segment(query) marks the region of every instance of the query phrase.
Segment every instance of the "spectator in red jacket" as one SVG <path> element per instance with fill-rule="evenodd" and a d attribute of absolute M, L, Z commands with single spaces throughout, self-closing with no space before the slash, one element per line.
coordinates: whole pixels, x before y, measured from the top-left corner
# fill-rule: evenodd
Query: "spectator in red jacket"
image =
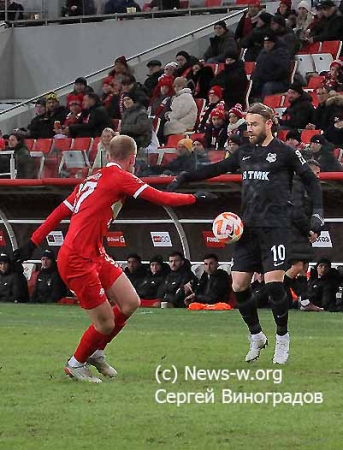
<path fill-rule="evenodd" d="M 235 33 L 235 38 L 237 42 L 244 37 L 250 33 L 253 29 L 255 25 L 251 20 L 260 12 L 261 8 L 260 0 L 250 0 L 248 4 L 248 11 L 244 12 L 241 18 L 238 23 Z"/>
<path fill-rule="evenodd" d="M 149 107 L 148 111 L 149 115 L 161 118 L 164 117 L 164 113 L 170 109 L 171 98 L 174 94 L 173 83 L 174 79 L 173 77 L 164 75 L 164 76 L 160 78 L 152 96 Z"/>
<path fill-rule="evenodd" d="M 173 61 L 168 63 L 167 63 L 164 68 L 164 74 L 168 76 L 171 76 L 175 78 L 177 75 L 178 63 Z"/>
<path fill-rule="evenodd" d="M 206 144 L 206 148 L 211 149 L 219 150 L 224 149 L 225 144 L 227 139 L 227 124 L 225 120 L 225 112 L 223 107 L 219 106 L 213 110 L 210 115 L 211 119 L 211 123 L 207 128 L 205 134 Z"/>

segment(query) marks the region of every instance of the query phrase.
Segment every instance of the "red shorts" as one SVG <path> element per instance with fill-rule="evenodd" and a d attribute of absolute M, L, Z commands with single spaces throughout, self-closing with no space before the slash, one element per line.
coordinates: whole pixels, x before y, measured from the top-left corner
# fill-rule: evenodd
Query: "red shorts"
<path fill-rule="evenodd" d="M 81 307 L 85 309 L 93 309 L 107 300 L 105 290 L 109 289 L 112 285 L 123 272 L 116 262 L 106 254 L 101 255 L 96 262 L 83 258 L 72 250 L 65 246 L 62 246 L 59 252 L 57 262 L 60 275 L 68 288 L 74 292 L 78 299 Z"/>

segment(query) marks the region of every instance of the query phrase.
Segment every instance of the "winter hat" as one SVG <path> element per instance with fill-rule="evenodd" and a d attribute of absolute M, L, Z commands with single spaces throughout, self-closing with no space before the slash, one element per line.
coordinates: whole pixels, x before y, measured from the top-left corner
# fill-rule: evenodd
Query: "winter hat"
<path fill-rule="evenodd" d="M 238 145 L 242 145 L 243 144 L 243 140 L 240 135 L 236 134 L 231 134 L 228 138 L 228 142 L 232 142 Z"/>
<path fill-rule="evenodd" d="M 258 22 L 257 21 L 257 19 L 260 18 L 263 23 L 264 21 L 264 24 L 269 25 L 273 16 L 264 10 L 262 10 L 255 16 L 251 19 L 252 23 Z"/>
<path fill-rule="evenodd" d="M 311 11 L 311 7 L 309 3 L 307 2 L 309 1 L 303 0 L 298 4 L 297 9 L 301 8 L 305 8 L 306 10 L 310 12 Z"/>
<path fill-rule="evenodd" d="M 55 100 L 53 101 L 59 102 L 59 99 L 57 95 L 55 94 L 57 93 L 51 92 L 47 94 L 45 98 L 46 98 L 46 101 L 51 100 Z"/>
<path fill-rule="evenodd" d="M 224 54 L 225 59 L 228 58 L 235 60 L 238 60 L 239 58 L 239 57 L 238 53 L 234 50 L 230 49 L 232 50 L 227 50 Z"/>
<path fill-rule="evenodd" d="M 45 107 L 46 105 L 46 100 L 45 98 L 41 98 L 37 100 L 35 104 L 36 105 L 40 105 Z"/>
<path fill-rule="evenodd" d="M 163 66 L 162 65 L 161 61 L 157 60 L 152 60 L 147 63 L 147 67 L 159 66 Z"/>
<path fill-rule="evenodd" d="M 275 42 L 277 41 L 277 37 L 274 31 L 273 30 L 269 30 L 265 35 L 263 39 L 265 43 L 266 42 Z"/>
<path fill-rule="evenodd" d="M 41 257 L 45 257 L 50 259 L 54 261 L 55 261 L 55 256 L 53 252 L 50 250 L 48 249 L 43 252 Z"/>
<path fill-rule="evenodd" d="M 223 91 L 222 87 L 216 85 L 210 88 L 208 95 L 214 95 L 218 97 L 221 101 L 223 95 Z"/>
<path fill-rule="evenodd" d="M 323 9 L 328 8 L 334 7 L 336 6 L 334 2 L 331 0 L 324 0 L 320 2 L 320 5 Z"/>
<path fill-rule="evenodd" d="M 332 61 L 330 65 L 330 70 L 333 67 L 337 67 L 342 69 L 343 67 L 343 61 L 339 60 L 336 60 Z"/>
<path fill-rule="evenodd" d="M 135 97 L 132 93 L 128 92 L 129 93 L 124 93 L 122 99 L 123 97 L 123 101 L 126 98 L 130 98 L 134 103 L 135 101 Z"/>
<path fill-rule="evenodd" d="M 188 54 L 186 51 L 185 51 L 180 51 L 176 54 L 176 58 L 178 56 L 183 56 L 188 62 L 190 58 L 189 52 Z"/>
<path fill-rule="evenodd" d="M 286 141 L 290 139 L 294 139 L 298 141 L 299 142 L 301 142 L 301 135 L 299 131 L 297 130 L 291 130 L 287 133 L 286 137 Z"/>
<path fill-rule="evenodd" d="M 193 140 L 193 146 L 195 142 L 199 142 L 205 149 L 207 145 L 207 142 L 205 138 L 205 137 L 201 138 L 197 138 Z"/>
<path fill-rule="evenodd" d="M 167 67 L 172 67 L 176 69 L 178 68 L 178 63 L 173 61 L 168 63 L 164 66 Z"/>
<path fill-rule="evenodd" d="M 211 120 L 213 117 L 217 117 L 223 119 L 221 120 L 225 120 L 225 110 L 222 108 L 219 107 L 215 108 L 211 111 L 210 116 Z"/>
<path fill-rule="evenodd" d="M 3 253 L 3 251 L 0 255 L 0 262 L 9 263 L 10 263 L 10 259 L 7 253 Z"/>
<path fill-rule="evenodd" d="M 286 21 L 284 17 L 279 14 L 277 14 L 272 17 L 271 22 L 275 23 L 285 28 L 286 26 Z"/>
<path fill-rule="evenodd" d="M 239 118 L 243 118 L 243 114 L 242 105 L 238 103 L 228 111 L 230 115 L 231 113 L 235 115 Z"/>
<path fill-rule="evenodd" d="M 292 0 L 281 0 L 280 3 L 281 5 L 281 3 L 286 5 L 290 10 L 292 6 Z"/>
<path fill-rule="evenodd" d="M 249 0 L 248 2 L 248 6 L 261 6 L 261 4 L 260 0 Z"/>
<path fill-rule="evenodd" d="M 120 63 L 124 65 L 126 67 L 128 67 L 128 64 L 125 56 L 121 56 L 117 58 L 116 57 L 115 63 Z"/>
<path fill-rule="evenodd" d="M 103 80 L 102 85 L 107 84 L 112 86 L 113 84 L 113 77 L 109 76 L 107 77 Z"/>
<path fill-rule="evenodd" d="M 317 263 L 317 268 L 320 264 L 324 264 L 327 265 L 330 269 L 331 267 L 331 261 L 327 258 L 323 257 L 319 259 Z"/>
<path fill-rule="evenodd" d="M 87 80 L 83 77 L 79 77 L 75 79 L 74 84 L 84 84 L 82 85 L 87 86 Z"/>
<path fill-rule="evenodd" d="M 304 92 L 301 83 L 297 82 L 293 82 L 289 87 L 289 90 L 292 90 L 300 94 L 302 94 Z"/>
<path fill-rule="evenodd" d="M 325 145 L 326 141 L 324 136 L 319 134 L 312 136 L 310 140 L 311 143 L 317 143 L 323 145 Z"/>
<path fill-rule="evenodd" d="M 225 29 L 226 30 L 227 30 L 227 26 L 225 22 L 226 21 L 221 20 L 214 24 L 214 27 L 219 26 Z"/>
<path fill-rule="evenodd" d="M 79 95 L 74 95 L 72 94 L 68 96 L 68 101 L 69 105 L 74 104 L 72 103 L 76 103 L 80 105 L 81 107 L 82 103 L 81 99 Z"/>
<path fill-rule="evenodd" d="M 159 79 L 158 84 L 159 87 L 165 86 L 169 86 L 168 87 L 172 88 L 173 86 L 174 77 L 166 75 L 164 75 Z"/>
<path fill-rule="evenodd" d="M 178 145 L 183 145 L 187 150 L 191 152 L 193 149 L 193 142 L 192 140 L 188 138 L 185 138 L 178 141 Z"/>

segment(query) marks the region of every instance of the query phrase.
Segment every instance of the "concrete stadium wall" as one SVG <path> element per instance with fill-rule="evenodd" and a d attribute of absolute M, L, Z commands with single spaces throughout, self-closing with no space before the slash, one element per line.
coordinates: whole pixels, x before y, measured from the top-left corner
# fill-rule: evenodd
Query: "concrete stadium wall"
<path fill-rule="evenodd" d="M 13 65 L 13 29 L 0 29 L 0 62 L 1 60 L 0 69 L 0 98 L 12 98 L 14 94 L 13 76 L 11 76 Z"/>

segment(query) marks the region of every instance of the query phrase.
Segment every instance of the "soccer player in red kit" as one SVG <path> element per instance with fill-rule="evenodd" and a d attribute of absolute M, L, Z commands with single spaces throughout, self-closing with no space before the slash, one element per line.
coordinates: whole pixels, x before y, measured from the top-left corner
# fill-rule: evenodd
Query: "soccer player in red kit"
<path fill-rule="evenodd" d="M 96 367 L 99 372 L 106 376 L 114 377 L 117 371 L 106 362 L 104 351 L 105 347 L 121 330 L 125 325 L 126 321 L 140 305 L 140 300 L 131 283 L 122 270 L 105 252 L 103 245 L 103 239 L 107 232 L 107 228 L 113 217 L 112 205 L 123 200 L 128 195 L 162 205 L 177 206 L 192 204 L 199 200 L 212 199 L 211 194 L 197 193 L 193 194 L 183 194 L 162 192 L 151 187 L 132 174 L 136 156 L 137 148 L 133 138 L 123 135 L 112 138 L 107 156 L 107 166 L 88 178 L 80 185 L 75 188 L 73 192 L 47 219 L 32 236 L 30 242 L 14 252 L 15 259 L 21 261 L 29 258 L 35 248 L 48 233 L 64 218 L 71 215 L 70 227 L 58 255 L 58 268 L 63 281 L 78 297 L 81 307 L 87 311 L 92 323 L 83 335 L 74 354 L 68 361 L 64 371 L 71 377 L 92 382 L 102 382 L 99 378 L 93 376 L 88 366 L 90 364 Z M 115 304 L 113 308 L 109 300 Z"/>

